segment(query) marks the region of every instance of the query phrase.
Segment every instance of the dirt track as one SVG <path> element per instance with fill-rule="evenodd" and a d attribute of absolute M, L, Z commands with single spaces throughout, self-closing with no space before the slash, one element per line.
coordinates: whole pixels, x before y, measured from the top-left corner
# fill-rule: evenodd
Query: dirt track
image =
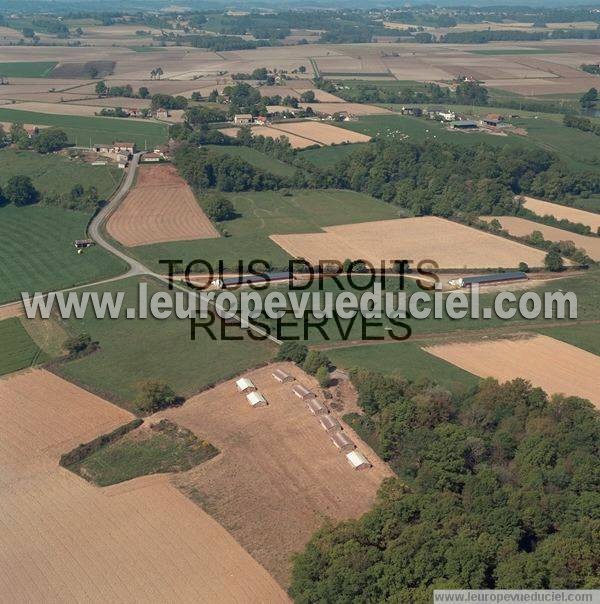
<path fill-rule="evenodd" d="M 199 206 L 192 189 L 180 178 L 172 164 L 163 164 L 155 166 L 142 166 L 138 172 L 138 180 L 134 188 L 108 220 L 106 228 L 109 234 L 119 242 L 128 247 L 171 241 L 215 238 L 220 235 Z"/>
<path fill-rule="evenodd" d="M 44 371 L 31 371 L 0 380 L 0 533 L 3 537 L 0 552 L 0 592 L 3 600 L 13 602 L 236 602 L 287 602 L 287 598 L 271 577 L 235 541 L 223 528 L 170 484 L 168 475 L 145 477 L 102 490 L 57 465 L 58 455 L 76 445 L 127 421 L 130 414 Z"/>
<path fill-rule="evenodd" d="M 274 365 L 248 373 L 270 404 L 266 408 L 251 409 L 243 394 L 238 394 L 232 380 L 191 399 L 181 408 L 169 410 L 161 414 L 194 431 L 218 447 L 222 454 L 176 479 L 176 483 L 214 517 L 283 585 L 288 585 L 291 567 L 290 556 L 303 548 L 313 533 L 328 518 L 339 520 L 360 516 L 371 508 L 381 481 L 392 472 L 346 427 L 348 433 L 375 467 L 359 472 L 352 469 L 342 453 L 338 453 L 316 418 L 291 391 L 291 384 L 278 384 L 271 375 Z M 291 364 L 280 365 L 298 377 L 300 382 L 318 391 L 315 381 Z"/>

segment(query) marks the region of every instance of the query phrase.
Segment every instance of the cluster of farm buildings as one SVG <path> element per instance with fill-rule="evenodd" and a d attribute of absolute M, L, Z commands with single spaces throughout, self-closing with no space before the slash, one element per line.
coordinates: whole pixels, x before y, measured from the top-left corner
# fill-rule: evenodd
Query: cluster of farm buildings
<path fill-rule="evenodd" d="M 424 117 L 428 119 L 444 122 L 452 129 L 459 130 L 476 130 L 481 129 L 500 133 L 504 130 L 509 129 L 516 131 L 508 121 L 508 119 L 518 117 L 517 115 L 505 116 L 501 114 L 491 113 L 483 117 L 477 121 L 468 119 L 452 110 L 445 107 L 435 107 L 422 108 L 418 106 L 403 106 L 401 110 L 401 114 L 419 117 Z"/>
<path fill-rule="evenodd" d="M 291 386 L 292 392 L 305 403 L 308 410 L 318 419 L 321 426 L 329 435 L 332 443 L 338 451 L 344 453 L 349 464 L 356 470 L 368 469 L 371 465 L 367 458 L 357 449 L 355 444 L 344 431 L 340 423 L 329 414 L 329 410 L 325 404 L 317 399 L 317 395 L 312 391 L 299 383 Z M 239 393 L 245 394 L 248 403 L 254 408 L 266 407 L 268 403 L 264 396 L 259 392 L 255 384 L 248 377 L 242 377 L 236 381 L 236 387 Z M 272 376 L 278 383 L 290 383 L 295 381 L 294 377 L 282 369 L 278 368 L 272 372 Z"/>
<path fill-rule="evenodd" d="M 127 167 L 129 161 L 137 150 L 135 142 L 114 142 L 111 144 L 97 144 L 92 146 L 92 150 L 102 156 L 115 161 L 119 168 L 123 169 Z M 167 146 L 162 146 L 143 153 L 140 159 L 141 162 L 150 163 L 156 163 L 170 160 L 169 149 Z M 102 165 L 106 162 L 98 161 L 94 165 Z"/>

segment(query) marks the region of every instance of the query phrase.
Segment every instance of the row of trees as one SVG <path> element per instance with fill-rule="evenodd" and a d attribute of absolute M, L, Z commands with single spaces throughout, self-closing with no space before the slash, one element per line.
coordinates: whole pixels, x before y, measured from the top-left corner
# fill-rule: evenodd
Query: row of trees
<path fill-rule="evenodd" d="M 265 190 L 278 188 L 282 182 L 280 178 L 257 169 L 240 158 L 223 154 L 204 148 L 196 148 L 185 144 L 175 153 L 174 162 L 179 172 L 194 189 L 204 191 L 211 188 L 216 188 L 222 191 Z"/>
<path fill-rule="evenodd" d="M 556 396 L 550 398 L 541 390 L 520 379 L 500 385 L 495 380 L 483 380 L 477 388 L 457 396 L 426 380 L 417 383 L 360 370 L 351 372 L 364 415 L 348 418 L 396 472 L 397 478 L 387 479 L 380 488 L 376 507 L 362 518 L 322 528 L 295 560 L 291 592 L 296 602 L 431 602 L 432 589 L 453 588 L 478 589 L 564 589 L 599 588 L 600 477 L 597 443 L 600 436 L 599 415 L 589 402 L 574 397 Z"/>

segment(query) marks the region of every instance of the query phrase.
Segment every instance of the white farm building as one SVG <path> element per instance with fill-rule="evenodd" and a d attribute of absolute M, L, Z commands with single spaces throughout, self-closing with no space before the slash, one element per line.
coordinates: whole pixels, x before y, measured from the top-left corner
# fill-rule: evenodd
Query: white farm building
<path fill-rule="evenodd" d="M 257 391 L 252 391 L 245 395 L 249 403 L 253 408 L 258 407 L 262 407 L 267 405 L 267 401 L 261 393 Z"/>
<path fill-rule="evenodd" d="M 370 468 L 371 466 L 370 462 L 367 459 L 361 452 L 355 450 L 350 452 L 346 454 L 346 457 L 351 466 L 356 470 L 362 470 Z"/>
<path fill-rule="evenodd" d="M 257 389 L 253 382 L 248 378 L 243 378 L 237 379 L 236 384 L 237 392 L 246 393 L 251 392 Z"/>

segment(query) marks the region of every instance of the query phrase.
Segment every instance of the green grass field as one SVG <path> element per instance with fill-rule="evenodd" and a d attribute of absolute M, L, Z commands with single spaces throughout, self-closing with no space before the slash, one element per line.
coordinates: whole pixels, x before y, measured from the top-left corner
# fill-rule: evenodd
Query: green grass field
<path fill-rule="evenodd" d="M 27 175 L 32 179 L 34 186 L 44 194 L 68 194 L 75 185 L 80 184 L 87 188 L 91 186 L 95 187 L 101 199 L 108 199 L 118 186 L 123 175 L 122 171 L 115 167 L 108 166 L 93 166 L 83 161 L 53 154 L 42 154 L 32 151 L 5 148 L 0 151 L 0 186 L 4 186 L 10 177 L 17 175 Z"/>
<path fill-rule="evenodd" d="M 4 62 L 0 63 L 0 74 L 6 77 L 33 78 L 43 78 L 48 77 L 58 62 Z"/>
<path fill-rule="evenodd" d="M 537 292 L 543 297 L 545 292 L 556 292 L 560 290 L 574 293 L 577 298 L 578 319 L 562 319 L 538 317 L 533 320 L 524 319 L 518 312 L 514 318 L 507 320 L 501 319 L 494 314 L 488 319 L 466 317 L 460 320 L 450 319 L 445 312 L 441 318 L 434 318 L 433 313 L 423 320 L 409 317 L 401 321 L 411 328 L 411 336 L 429 340 L 446 334 L 467 335 L 475 330 L 490 331 L 486 335 L 509 333 L 519 330 L 536 330 L 559 326 L 566 328 L 577 325 L 578 321 L 600 320 L 600 271 L 590 269 L 586 274 L 562 278 L 536 286 L 532 283 L 529 289 Z M 326 348 L 328 342 L 346 341 L 351 343 L 369 340 L 375 345 L 383 338 L 391 342 L 391 334 L 386 331 L 390 328 L 396 337 L 403 337 L 408 333 L 403 326 L 394 324 L 385 316 L 368 324 L 362 322 L 360 315 L 352 319 L 327 320 L 321 327 L 318 320 L 309 316 L 309 322 L 296 318 L 289 312 L 285 317 L 286 324 L 282 326 L 281 333 L 286 338 L 299 337 L 311 344 Z M 493 307 L 494 299 L 503 289 L 498 288 L 497 292 L 481 294 L 480 299 L 480 308 Z M 323 285 L 323 292 L 333 292 L 334 296 L 339 294 L 343 290 L 331 279 L 326 279 Z M 416 281 L 406 279 L 404 290 L 408 295 L 417 291 Z M 398 279 L 388 276 L 386 291 L 398 291 Z M 517 300 L 526 292 L 522 290 L 514 292 Z M 275 321 L 263 318 L 263 322 L 275 327 Z M 316 291 L 318 286 L 315 282 L 309 291 Z M 344 284 L 344 290 L 353 290 L 349 285 Z M 445 281 L 448 277 L 440 275 L 441 279 Z M 262 295 L 266 294 L 268 290 L 263 290 Z M 356 291 L 358 297 L 362 292 Z M 284 286 L 278 286 L 284 291 Z"/>
<path fill-rule="evenodd" d="M 0 209 L 0 256 L 2 260 L 0 267 L 0 303 L 20 299 L 20 292 L 48 291 L 94 281 L 116 275 L 125 270 L 125 265 L 100 247 L 95 246 L 78 255 L 73 246 L 74 239 L 85 237 L 87 223 L 90 218 L 90 214 L 49 207 L 28 206 L 22 207 L 6 206 Z"/>
<path fill-rule="evenodd" d="M 597 355 L 600 355 L 600 324 L 586 324 L 584 325 L 578 325 L 567 327 L 557 327 L 539 330 L 539 333 L 552 337 L 580 348 Z"/>
<path fill-rule="evenodd" d="M 326 350 L 325 352 L 335 365 L 343 369 L 361 368 L 408 379 L 412 381 L 431 379 L 443 387 L 453 392 L 461 392 L 475 385 L 478 381 L 477 377 L 457 367 L 422 350 L 420 346 L 408 341 L 390 344 L 377 344 Z"/>
<path fill-rule="evenodd" d="M 334 165 L 340 160 L 346 157 L 367 143 L 355 143 L 353 144 L 325 146 L 315 149 L 310 149 L 303 151 L 297 152 L 298 157 L 304 158 L 321 167 L 330 167 Z"/>
<path fill-rule="evenodd" d="M 76 145 L 83 146 L 100 143 L 110 143 L 120 140 L 135 142 L 142 150 L 146 144 L 148 148 L 167 142 L 168 125 L 160 122 L 117 118 L 56 115 L 2 108 L 0 106 L 0 121 L 7 122 L 16 122 L 59 127 L 67 133 L 70 142 Z"/>
<path fill-rule="evenodd" d="M 241 158 L 252 165 L 257 168 L 281 177 L 293 177 L 296 171 L 294 167 L 252 148 L 243 146 L 234 146 L 204 145 L 208 148 L 219 152 L 225 154 Z"/>
<path fill-rule="evenodd" d="M 216 455 L 219 451 L 210 444 L 199 439 L 189 430 L 181 428 L 170 422 L 164 422 L 168 424 L 162 429 L 136 429 L 115 442 L 102 447 L 78 463 L 67 468 L 100 486 L 107 486 L 151 474 L 170 472 L 186 471 Z"/>
<path fill-rule="evenodd" d="M 234 205 L 239 218 L 222 223 L 231 236 L 197 241 L 175 242 L 130 248 L 130 253 L 156 270 L 162 270 L 158 264 L 159 259 L 179 258 L 187 261 L 202 258 L 214 264 L 221 258 L 228 266 L 237 266 L 238 259 L 243 259 L 246 263 L 253 259 L 264 259 L 279 267 L 287 266 L 289 255 L 267 237 L 272 234 L 316 232 L 325 226 L 394 218 L 398 217 L 397 208 L 361 193 L 336 190 L 302 190 L 293 192 L 288 196 L 280 192 L 268 191 L 231 194 L 227 195 Z"/>
<path fill-rule="evenodd" d="M 199 330 L 195 342 L 190 339 L 190 324 L 188 319 L 127 319 L 123 317 L 117 320 L 97 319 L 89 311 L 84 319 L 70 319 L 66 323 L 72 333 L 88 332 L 94 340 L 99 341 L 100 349 L 92 354 L 60 365 L 57 370 L 60 374 L 106 397 L 125 408 L 134 411 L 134 400 L 137 395 L 140 381 L 154 379 L 166 382 L 181 396 L 188 397 L 211 384 L 239 373 L 246 369 L 271 359 L 275 353 L 275 348 L 271 343 L 250 341 L 244 333 L 244 341 L 225 340 L 220 337 L 218 324 L 214 328 L 218 339 L 212 341 L 207 331 Z M 131 278 L 95 287 L 89 291 L 124 292 L 124 306 L 136 306 L 138 279 Z M 148 288 L 149 296 L 164 289 L 152 280 Z M 241 336 L 240 329 L 229 326 L 226 331 L 229 336 Z"/>
<path fill-rule="evenodd" d="M 18 318 L 11 318 L 0 321 L 0 375 L 6 374 L 29 367 L 33 365 L 44 358 L 43 354 L 24 328 Z"/>

